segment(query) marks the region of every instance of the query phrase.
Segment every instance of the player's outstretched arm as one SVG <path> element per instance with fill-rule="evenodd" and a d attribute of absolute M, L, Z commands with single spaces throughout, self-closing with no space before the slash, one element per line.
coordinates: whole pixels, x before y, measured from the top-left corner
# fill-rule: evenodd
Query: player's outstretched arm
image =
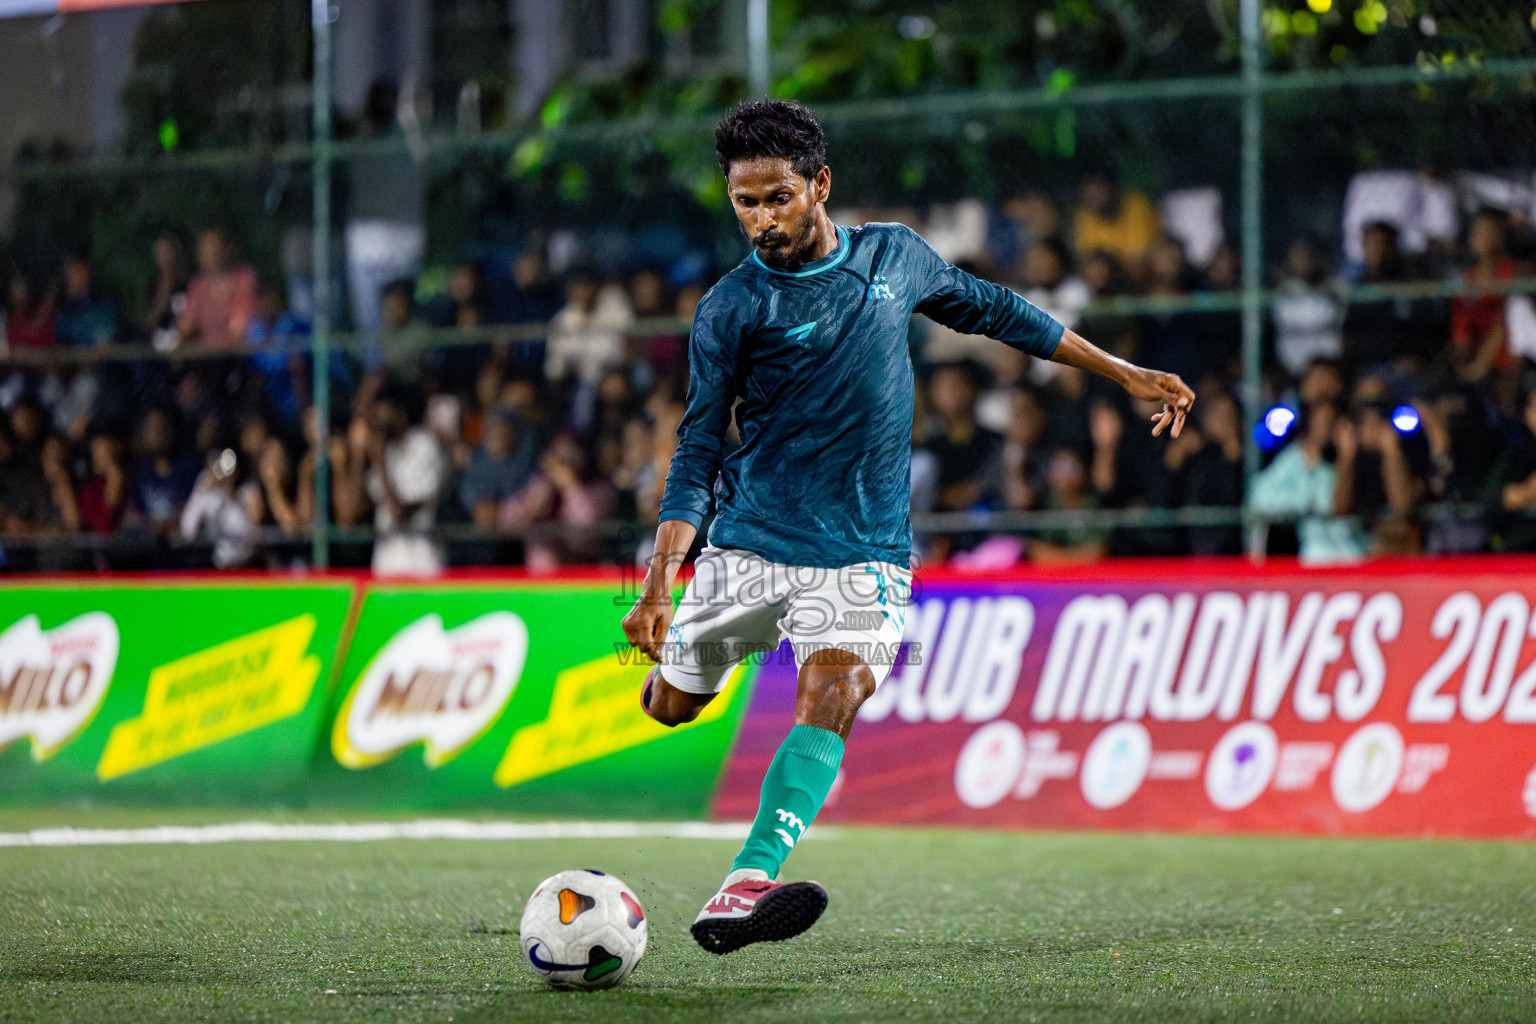
<path fill-rule="evenodd" d="M 677 575 L 697 533 L 697 528 L 687 520 L 673 519 L 659 524 L 654 552 L 637 601 L 621 623 L 626 638 L 654 661 L 660 662 L 663 644 L 674 615 L 672 594 Z"/>
<path fill-rule="evenodd" d="M 1171 424 L 1171 436 L 1178 437 L 1196 396 L 1194 392 L 1178 375 L 1140 367 L 1107 353 L 1072 331 L 1066 329 L 1052 357 L 1052 361 L 1075 367 L 1109 379 L 1120 385 L 1134 398 L 1163 403 L 1161 412 L 1153 416 L 1153 436 L 1158 435 Z"/>

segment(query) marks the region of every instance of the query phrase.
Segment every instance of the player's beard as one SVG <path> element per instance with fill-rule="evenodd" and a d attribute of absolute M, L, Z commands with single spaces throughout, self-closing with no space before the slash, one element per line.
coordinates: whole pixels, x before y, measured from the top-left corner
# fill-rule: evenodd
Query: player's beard
<path fill-rule="evenodd" d="M 816 209 L 814 204 L 803 217 L 793 225 L 793 233 L 778 229 L 749 237 L 760 260 L 773 269 L 784 270 L 808 262 L 808 257 L 816 244 Z M 789 245 L 782 244 L 786 236 L 791 240 Z"/>

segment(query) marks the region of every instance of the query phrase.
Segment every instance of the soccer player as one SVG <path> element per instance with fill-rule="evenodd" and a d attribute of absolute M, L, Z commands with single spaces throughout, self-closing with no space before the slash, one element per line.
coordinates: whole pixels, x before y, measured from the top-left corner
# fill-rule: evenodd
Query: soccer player
<path fill-rule="evenodd" d="M 753 942 L 787 939 L 812 926 L 828 903 L 818 882 L 776 882 L 780 866 L 818 812 L 833 785 L 857 710 L 891 671 L 910 594 L 909 476 L 914 384 L 906 337 L 913 311 L 958 331 L 985 335 L 1032 355 L 1071 365 L 1115 381 L 1136 398 L 1163 403 L 1151 432 L 1178 435 L 1196 395 L 1175 375 L 1137 367 L 1103 352 L 1005 288 L 975 278 L 948 264 L 914 232 L 900 224 L 835 225 L 825 212 L 832 182 L 822 129 L 809 111 L 789 101 L 760 101 L 738 106 L 715 129 L 716 158 L 727 180 L 729 201 L 754 251 L 705 295 L 694 316 L 689 345 L 691 378 L 678 443 L 665 486 L 655 549 L 638 601 L 622 621 L 626 637 L 657 663 L 642 685 L 641 702 L 648 715 L 669 727 L 692 721 L 719 692 L 735 663 L 790 639 L 799 671 L 794 725 L 764 775 L 759 811 L 721 889 L 699 915 L 691 930 L 702 947 L 722 955 Z M 674 620 L 672 593 L 676 574 L 713 504 L 715 518 Z M 726 461 L 721 453 L 734 408 L 742 445 Z"/>

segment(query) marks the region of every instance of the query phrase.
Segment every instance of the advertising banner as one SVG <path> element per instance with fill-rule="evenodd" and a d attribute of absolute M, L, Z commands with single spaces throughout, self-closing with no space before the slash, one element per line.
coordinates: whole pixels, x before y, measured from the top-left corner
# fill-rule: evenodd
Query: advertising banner
<path fill-rule="evenodd" d="M 305 779 L 325 714 L 333 659 L 343 636 L 354 587 L 348 582 L 285 584 L 244 578 L 226 583 L 45 583 L 0 587 L 0 800 L 33 802 L 85 796 L 185 802 L 259 798 L 290 793 Z"/>
<path fill-rule="evenodd" d="M 617 583 L 379 584 L 366 590 L 310 793 L 319 802 L 418 807 L 466 805 L 539 814 L 703 817 L 752 689 L 751 665 L 738 669 L 729 698 L 713 702 L 695 723 L 670 731 L 646 717 L 639 704 L 640 686 L 651 662 L 625 645 L 619 623 L 634 596 L 623 596 Z"/>
<path fill-rule="evenodd" d="M 842 776 L 819 820 L 1008 827 L 1536 837 L 1536 567 L 1529 562 L 1473 561 L 1404 563 L 1347 570 L 1255 570 L 1242 564 L 1154 563 L 1098 568 L 1074 575 L 964 577 L 923 574 L 907 614 L 901 663 L 862 710 L 847 747 Z M 714 807 L 716 817 L 750 818 L 763 772 L 792 721 L 796 669 L 791 660 L 776 656 L 760 668 L 753 699 Z"/>

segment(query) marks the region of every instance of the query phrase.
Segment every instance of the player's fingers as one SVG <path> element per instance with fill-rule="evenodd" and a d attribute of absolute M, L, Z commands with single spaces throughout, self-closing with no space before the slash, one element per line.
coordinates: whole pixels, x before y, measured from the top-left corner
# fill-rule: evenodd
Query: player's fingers
<path fill-rule="evenodd" d="M 1179 410 L 1174 416 L 1172 427 L 1170 433 L 1172 437 L 1177 438 L 1180 434 L 1185 420 L 1186 414 L 1183 410 Z"/>
<path fill-rule="evenodd" d="M 1156 417 L 1156 424 L 1153 428 L 1152 433 L 1153 436 L 1159 436 L 1168 425 L 1173 418 L 1173 414 L 1165 404 L 1164 410 Z"/>

